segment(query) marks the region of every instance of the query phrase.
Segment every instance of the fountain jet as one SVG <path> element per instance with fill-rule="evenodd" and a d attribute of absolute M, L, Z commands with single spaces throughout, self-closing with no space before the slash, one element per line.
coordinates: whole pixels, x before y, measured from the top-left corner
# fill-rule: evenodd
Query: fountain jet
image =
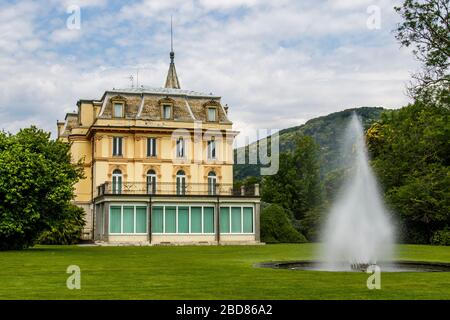
<path fill-rule="evenodd" d="M 364 132 L 361 122 L 354 112 L 347 129 L 342 149 L 343 159 L 347 159 L 350 173 L 348 178 L 341 188 L 339 195 L 332 206 L 327 220 L 322 232 L 322 239 L 324 243 L 323 250 L 321 254 L 324 264 L 321 268 L 332 271 L 347 270 L 359 270 L 364 271 L 369 266 L 378 262 L 391 260 L 393 252 L 394 230 L 378 187 L 376 179 L 369 164 L 368 155 L 364 137 Z"/>

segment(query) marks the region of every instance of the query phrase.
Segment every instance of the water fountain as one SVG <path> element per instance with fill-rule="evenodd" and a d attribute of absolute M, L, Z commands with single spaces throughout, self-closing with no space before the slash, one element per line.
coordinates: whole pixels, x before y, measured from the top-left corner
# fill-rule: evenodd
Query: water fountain
<path fill-rule="evenodd" d="M 346 131 L 342 149 L 342 155 L 351 155 L 347 157 L 341 157 L 348 161 L 349 175 L 330 211 L 322 236 L 324 245 L 321 256 L 324 261 L 322 268 L 326 270 L 333 270 L 364 269 L 378 261 L 391 261 L 393 256 L 394 231 L 392 222 L 390 220 L 388 211 L 385 206 L 374 175 L 370 166 L 367 151 L 362 124 L 354 112 Z"/>
<path fill-rule="evenodd" d="M 446 263 L 403 261 L 394 261 L 394 252 L 395 231 L 388 211 L 385 206 L 374 174 L 370 166 L 363 128 L 361 123 L 356 114 L 354 113 L 347 128 L 343 142 L 341 156 L 349 172 L 347 180 L 343 184 L 339 193 L 328 214 L 327 219 L 322 231 L 322 243 L 318 261 L 273 261 L 256 264 L 256 267 L 283 269 L 315 271 L 365 271 L 371 265 L 377 264 L 383 272 L 450 272 L 450 264 Z"/>

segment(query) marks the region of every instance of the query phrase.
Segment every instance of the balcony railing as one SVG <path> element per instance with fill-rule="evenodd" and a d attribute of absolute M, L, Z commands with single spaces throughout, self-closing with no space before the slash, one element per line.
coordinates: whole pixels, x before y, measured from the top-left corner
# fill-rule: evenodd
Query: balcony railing
<path fill-rule="evenodd" d="M 217 183 L 212 185 L 205 183 L 189 183 L 181 184 L 162 182 L 154 184 L 148 184 L 144 182 L 130 182 L 114 183 L 109 181 L 102 184 L 97 187 L 97 196 L 118 194 L 129 195 L 157 195 L 200 196 L 233 196 L 237 197 L 242 196 L 259 196 L 259 185 L 254 185 L 236 188 L 231 184 L 221 184 Z"/>

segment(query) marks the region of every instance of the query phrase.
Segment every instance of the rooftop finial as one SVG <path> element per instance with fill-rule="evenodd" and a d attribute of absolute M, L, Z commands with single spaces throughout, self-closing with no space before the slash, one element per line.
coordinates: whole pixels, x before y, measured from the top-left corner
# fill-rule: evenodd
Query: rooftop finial
<path fill-rule="evenodd" d="M 173 49 L 173 23 L 172 14 L 171 16 L 171 26 L 170 30 L 171 34 L 171 43 L 170 60 L 171 60 L 167 77 L 166 79 L 165 88 L 171 88 L 180 89 L 180 84 L 178 79 L 174 62 L 174 57 L 175 55 Z"/>
<path fill-rule="evenodd" d="M 175 62 L 174 61 L 174 57 L 175 53 L 174 55 L 173 44 L 173 23 L 172 14 L 171 16 L 171 48 L 170 55 L 171 63 Z"/>

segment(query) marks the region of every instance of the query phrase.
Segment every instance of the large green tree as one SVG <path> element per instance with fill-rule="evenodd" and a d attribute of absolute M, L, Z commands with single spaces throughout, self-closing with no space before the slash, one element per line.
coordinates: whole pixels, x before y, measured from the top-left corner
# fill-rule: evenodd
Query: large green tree
<path fill-rule="evenodd" d="M 50 134 L 34 127 L 23 129 L 15 135 L 0 133 L 0 249 L 4 250 L 11 249 L 20 249 L 33 245 L 44 231 L 51 230 L 73 212 L 68 208 L 74 193 L 74 184 L 83 176 L 81 164 L 75 165 L 71 164 L 69 145 L 58 141 L 50 140 Z"/>
<path fill-rule="evenodd" d="M 447 105 L 436 104 L 433 100 L 426 103 L 421 100 L 399 110 L 394 110 L 383 114 L 382 120 L 375 124 L 368 130 L 367 137 L 369 148 L 373 157 L 373 165 L 379 177 L 384 190 L 386 200 L 397 214 L 405 241 L 419 243 L 430 243 L 437 232 L 450 228 L 450 111 Z"/>
<path fill-rule="evenodd" d="M 402 45 L 413 48 L 413 53 L 423 64 L 423 71 L 414 77 L 416 82 L 412 89 L 414 103 L 401 109 L 384 113 L 381 120 L 370 128 L 367 133 L 368 144 L 373 157 L 373 165 L 380 178 L 385 194 L 385 199 L 397 215 L 404 240 L 410 242 L 447 244 L 450 237 L 450 99 L 449 91 L 450 85 L 449 69 L 450 41 L 449 6 L 448 0 L 405 0 L 402 6 L 395 8 L 404 19 L 397 29 L 396 37 Z"/>
<path fill-rule="evenodd" d="M 274 175 L 264 177 L 263 182 L 262 200 L 269 203 L 277 203 L 290 213 L 291 217 L 297 220 L 301 220 L 309 210 L 314 208 L 321 203 L 323 199 L 320 178 L 320 171 L 319 150 L 318 146 L 311 137 L 305 136 L 296 137 L 296 147 L 294 151 L 280 154 L 279 165 L 279 171 Z"/>
<path fill-rule="evenodd" d="M 396 39 L 404 46 L 413 48 L 413 52 L 416 58 L 423 63 L 423 67 L 422 71 L 415 75 L 411 89 L 413 96 L 422 95 L 424 91 L 428 94 L 429 91 L 437 88 L 448 88 L 450 84 L 449 68 L 450 64 L 450 19 L 449 10 L 450 6 L 448 0 L 405 0 L 401 6 L 395 8 L 402 18 L 402 22 L 398 26 L 396 30 Z"/>

